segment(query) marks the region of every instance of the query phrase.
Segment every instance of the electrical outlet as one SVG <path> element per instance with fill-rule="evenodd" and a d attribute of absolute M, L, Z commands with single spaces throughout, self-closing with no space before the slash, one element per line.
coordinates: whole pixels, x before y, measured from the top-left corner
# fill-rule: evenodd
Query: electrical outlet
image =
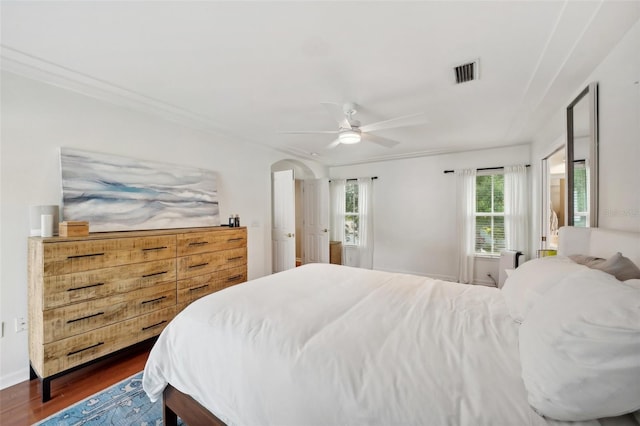
<path fill-rule="evenodd" d="M 15 331 L 16 333 L 21 332 L 23 332 L 27 330 L 27 322 L 25 318 L 23 317 L 18 317 L 20 318 L 15 318 Z"/>

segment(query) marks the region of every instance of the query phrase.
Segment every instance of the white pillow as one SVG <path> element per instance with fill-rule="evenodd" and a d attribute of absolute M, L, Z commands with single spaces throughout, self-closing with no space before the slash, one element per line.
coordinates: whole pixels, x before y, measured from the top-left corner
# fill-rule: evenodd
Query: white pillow
<path fill-rule="evenodd" d="M 528 395 L 529 404 L 542 415 L 559 420 L 576 421 L 621 415 L 640 409 L 640 289 L 623 284 L 612 276 L 602 271 L 588 269 L 574 273 L 549 290 L 531 310 L 519 330 L 519 345 L 523 379 Z"/>
<path fill-rule="evenodd" d="M 566 276 L 576 271 L 589 269 L 585 266 L 577 264 L 567 257 L 561 256 L 553 256 L 534 259 L 526 262 L 514 270 L 507 278 L 501 290 L 511 317 L 518 322 L 522 322 L 531 308 L 542 295 Z"/>

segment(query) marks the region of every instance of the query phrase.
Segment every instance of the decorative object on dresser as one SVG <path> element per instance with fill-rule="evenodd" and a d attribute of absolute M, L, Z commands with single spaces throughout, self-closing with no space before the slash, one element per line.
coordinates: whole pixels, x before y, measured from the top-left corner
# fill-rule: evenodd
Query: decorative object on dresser
<path fill-rule="evenodd" d="M 61 237 L 74 237 L 85 236 L 89 235 L 89 222 L 83 221 L 64 221 L 59 224 L 59 233 Z"/>
<path fill-rule="evenodd" d="M 32 206 L 29 208 L 30 230 L 30 236 L 42 236 L 42 215 L 52 215 L 52 234 L 57 236 L 58 232 L 59 213 L 60 209 L 57 205 L 40 205 L 38 206 Z"/>
<path fill-rule="evenodd" d="M 52 237 L 54 233 L 53 230 L 54 220 L 53 215 L 48 214 L 44 214 L 42 215 L 41 216 L 41 232 L 40 236 L 43 237 Z"/>
<path fill-rule="evenodd" d="M 92 232 L 98 232 L 216 226 L 220 226 L 219 207 L 215 172 L 197 168 L 139 160 L 125 157 L 66 148 L 60 148 L 61 177 L 63 201 L 62 217 L 77 220 L 91 221 Z"/>
<path fill-rule="evenodd" d="M 73 369 L 140 342 L 157 336 L 176 313 L 198 298 L 247 280 L 247 228 L 233 228 L 209 227 L 143 231 L 102 233 L 81 237 L 29 238 L 28 292 L 29 296 L 29 352 L 32 379 L 38 377 L 42 378 L 42 401 L 50 400 L 50 381 Z"/>

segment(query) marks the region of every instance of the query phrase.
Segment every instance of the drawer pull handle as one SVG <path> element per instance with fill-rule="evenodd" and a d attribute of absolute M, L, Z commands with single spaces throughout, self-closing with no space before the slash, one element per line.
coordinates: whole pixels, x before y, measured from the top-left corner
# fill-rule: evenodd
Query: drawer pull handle
<path fill-rule="evenodd" d="M 241 238 L 232 238 L 227 240 L 227 242 L 229 242 L 240 241 L 244 239 L 240 237 Z"/>
<path fill-rule="evenodd" d="M 140 330 L 145 331 L 147 330 L 161 325 L 167 322 L 167 320 L 162 320 L 162 321 L 152 325 L 145 327 L 144 327 Z"/>
<path fill-rule="evenodd" d="M 102 315 L 104 315 L 104 312 L 99 312 L 97 313 L 79 318 L 74 319 L 70 320 L 67 321 L 67 324 L 91 318 Z"/>
<path fill-rule="evenodd" d="M 106 284 L 102 282 L 101 282 L 97 283 L 84 286 L 71 288 L 67 289 L 67 291 L 75 291 L 93 287 L 102 286 Z"/>
<path fill-rule="evenodd" d="M 168 273 L 168 271 L 160 271 L 162 272 L 157 272 L 149 274 L 142 275 L 142 278 L 145 278 L 155 276 L 162 275 Z"/>
<path fill-rule="evenodd" d="M 203 267 L 208 265 L 210 263 L 208 262 L 204 263 L 193 265 L 191 265 L 187 268 L 191 269 Z"/>
<path fill-rule="evenodd" d="M 141 302 L 141 306 L 142 305 L 149 303 L 157 302 L 166 298 L 168 296 L 164 296 L 153 299 Z"/>
<path fill-rule="evenodd" d="M 204 285 L 192 288 L 189 289 L 190 293 L 192 291 L 196 291 L 210 286 L 207 284 Z"/>
<path fill-rule="evenodd" d="M 244 277 L 242 276 L 244 275 L 237 275 L 227 278 L 227 282 L 231 282 Z"/>
<path fill-rule="evenodd" d="M 67 356 L 71 356 L 77 354 L 81 352 L 95 348 L 104 344 L 104 342 L 99 342 L 99 343 L 86 347 L 85 348 L 74 351 L 68 353 Z"/>
<path fill-rule="evenodd" d="M 91 257 L 102 256 L 106 254 L 103 252 L 101 253 L 96 253 L 79 255 L 67 256 L 67 259 L 73 259 L 80 258 Z"/>
<path fill-rule="evenodd" d="M 227 262 L 243 259 L 245 257 L 243 256 L 237 256 L 235 257 L 229 258 L 228 257 Z"/>
<path fill-rule="evenodd" d="M 144 248 L 143 247 L 142 251 L 151 251 L 167 249 L 169 247 L 165 246 L 159 246 L 161 247 Z"/>
<path fill-rule="evenodd" d="M 192 242 L 188 244 L 189 247 L 194 246 L 200 246 L 205 245 L 209 243 L 208 241 L 203 241 L 201 242 Z"/>

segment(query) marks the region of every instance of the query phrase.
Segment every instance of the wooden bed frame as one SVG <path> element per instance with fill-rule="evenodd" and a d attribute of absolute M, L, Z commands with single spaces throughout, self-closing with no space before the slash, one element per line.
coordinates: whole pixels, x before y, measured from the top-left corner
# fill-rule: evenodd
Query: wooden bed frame
<path fill-rule="evenodd" d="M 189 426 L 226 426 L 226 424 L 210 412 L 190 396 L 179 391 L 169 384 L 165 389 L 163 393 L 163 424 L 166 426 L 177 426 L 177 418 L 180 417 L 185 424 Z"/>

